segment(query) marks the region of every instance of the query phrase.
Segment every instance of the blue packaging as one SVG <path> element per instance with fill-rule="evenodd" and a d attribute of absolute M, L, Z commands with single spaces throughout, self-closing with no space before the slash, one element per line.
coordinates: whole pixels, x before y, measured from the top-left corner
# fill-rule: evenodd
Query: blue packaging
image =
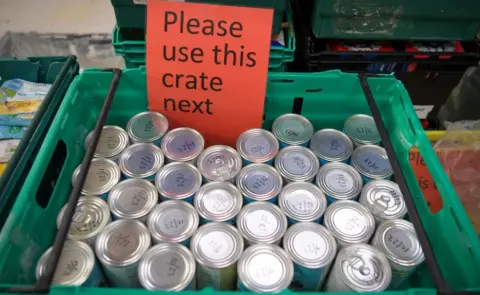
<path fill-rule="evenodd" d="M 19 126 L 0 126 L 0 139 L 19 139 L 23 138 L 25 132 L 27 127 Z"/>

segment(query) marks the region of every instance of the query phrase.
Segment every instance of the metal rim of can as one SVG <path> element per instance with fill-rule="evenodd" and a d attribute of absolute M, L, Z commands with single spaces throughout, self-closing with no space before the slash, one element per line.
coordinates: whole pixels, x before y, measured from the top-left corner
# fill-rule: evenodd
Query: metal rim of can
<path fill-rule="evenodd" d="M 374 216 L 382 220 L 393 219 L 402 219 L 407 213 L 407 208 L 402 194 L 398 185 L 390 180 L 373 180 L 365 184 L 362 190 L 359 202 L 368 208 Z"/>
<path fill-rule="evenodd" d="M 279 150 L 279 144 L 277 138 L 270 131 L 258 128 L 250 129 L 242 133 L 238 138 L 236 144 L 236 148 L 241 157 L 246 160 L 253 163 L 264 163 L 270 161 L 274 159 Z M 247 145 L 249 140 L 256 137 L 260 137 L 269 144 L 270 149 L 265 155 L 261 156 L 256 156 L 251 154 L 248 150 Z"/>
<path fill-rule="evenodd" d="M 96 196 L 84 196 L 79 198 L 71 223 L 68 234 L 68 238 L 74 240 L 87 240 L 101 233 L 110 221 L 110 210 L 108 204 L 102 199 Z M 65 211 L 68 205 L 67 203 L 62 208 L 57 216 L 57 229 L 59 229 L 61 225 Z M 76 233 L 75 228 L 80 226 L 87 227 L 85 226 L 91 227 L 92 221 L 96 228 L 92 231 L 85 233 L 85 230 L 80 230 L 81 233 Z M 82 219 L 87 219 L 85 223 L 81 223 Z M 81 224 L 79 226 L 75 226 L 76 222 Z"/>
<path fill-rule="evenodd" d="M 257 293 L 277 293 L 288 288 L 293 279 L 294 273 L 294 268 L 293 263 L 289 255 L 280 246 L 269 244 L 257 244 L 249 247 L 244 251 L 239 260 L 238 265 L 238 278 L 249 291 Z M 275 267 L 279 266 L 281 267 L 279 280 L 268 286 L 260 284 L 249 271 L 255 267 L 263 264 L 265 268 L 269 267 L 269 269 L 255 269 L 255 271 L 278 271 Z M 256 256 L 261 256 L 258 258 L 263 260 L 259 263 L 255 263 L 250 268 L 250 264 L 254 261 Z M 264 259 L 269 256 L 270 256 L 269 262 Z"/>
<path fill-rule="evenodd" d="M 117 126 L 111 125 L 104 126 L 93 157 L 110 158 L 114 158 L 119 155 L 120 155 L 123 150 L 128 146 L 129 142 L 129 138 L 127 132 L 122 128 Z M 103 145 L 106 143 L 101 136 L 115 136 L 118 140 L 118 144 L 110 152 L 107 147 L 107 151 L 98 151 L 104 149 Z M 90 143 L 91 137 L 94 135 L 92 130 L 88 135 L 85 140 L 84 145 L 85 150 L 87 150 Z"/>
<path fill-rule="evenodd" d="M 372 116 L 367 115 L 363 114 L 355 114 L 346 119 L 344 123 L 344 132 L 352 141 L 358 145 L 373 145 L 381 143 L 381 138 L 376 126 L 375 122 Z M 356 130 L 358 124 L 363 124 L 370 128 L 374 128 L 373 137 L 366 139 L 360 137 L 356 135 L 357 131 Z"/>
<path fill-rule="evenodd" d="M 340 243 L 357 243 L 368 242 L 374 233 L 375 227 L 375 221 L 373 216 L 369 210 L 363 205 L 357 202 L 349 200 L 341 200 L 335 202 L 328 206 L 324 216 L 324 225 L 335 237 Z M 348 210 L 348 212 L 341 213 L 342 221 L 342 225 L 346 224 L 345 219 L 344 221 L 345 216 L 353 217 L 352 213 L 356 213 L 356 218 L 358 219 L 362 218 L 361 225 L 363 227 L 360 232 L 353 234 L 347 234 L 344 229 L 338 227 L 338 225 L 335 220 L 335 216 L 338 212 Z M 358 223 L 354 226 L 357 227 Z M 355 223 L 352 220 L 351 223 Z"/>
<path fill-rule="evenodd" d="M 95 254 L 89 245 L 81 241 L 70 240 L 66 240 L 62 250 L 61 254 L 52 282 L 55 285 L 65 285 L 80 286 L 86 282 L 92 273 L 95 267 Z M 47 263 L 53 249 L 53 247 L 50 247 L 43 253 L 37 263 L 36 270 L 36 276 L 37 280 L 45 274 Z M 72 260 L 73 257 L 76 262 L 76 271 L 71 273 L 75 276 L 65 276 L 64 274 L 56 275 L 62 271 L 62 266 L 67 265 L 67 263 L 62 263 L 62 260 Z"/>
<path fill-rule="evenodd" d="M 362 192 L 363 181 L 359 172 L 349 165 L 341 162 L 331 162 L 333 163 L 328 163 L 320 167 L 316 176 L 316 184 L 326 195 L 339 200 L 347 200 L 355 198 Z M 338 179 L 341 175 L 343 179 Z M 346 190 L 341 186 L 346 186 Z"/>
<path fill-rule="evenodd" d="M 349 159 L 354 149 L 353 144 L 350 138 L 344 133 L 338 130 L 334 129 L 321 129 L 314 133 L 311 140 L 310 144 L 310 148 L 319 158 L 329 162 L 343 161 Z M 329 155 L 328 152 L 323 149 L 322 145 L 327 138 L 332 138 L 335 137 L 344 147 L 344 152 L 338 155 Z"/>
<path fill-rule="evenodd" d="M 164 155 L 160 148 L 150 143 L 138 143 L 128 146 L 121 155 L 119 161 L 119 167 L 123 174 L 129 177 L 134 178 L 146 178 L 155 175 L 160 169 L 164 163 Z M 140 151 L 145 151 L 150 152 L 153 156 L 154 160 L 154 164 L 150 170 L 140 174 L 136 174 L 131 171 L 128 166 L 128 160 L 134 153 Z"/>
<path fill-rule="evenodd" d="M 105 227 L 105 228 L 97 237 L 95 245 L 95 252 L 97 257 L 103 265 L 114 267 L 121 267 L 130 265 L 139 261 L 146 251 L 150 248 L 151 240 L 150 234 L 147 228 L 144 224 L 137 220 L 120 219 L 112 222 Z M 128 238 L 135 236 L 135 243 L 131 243 Z M 127 231 L 127 235 L 121 233 Z M 115 241 L 111 241 L 114 237 L 115 235 Z M 131 249 L 133 245 L 135 249 Z M 115 254 L 111 255 L 113 251 Z"/>
<path fill-rule="evenodd" d="M 351 164 L 360 174 L 372 179 L 385 179 L 391 177 L 393 174 L 393 170 L 389 161 L 388 156 L 385 149 L 379 146 L 373 145 L 362 145 L 354 150 L 352 154 L 351 160 Z M 376 153 L 382 159 L 386 161 L 386 166 L 383 173 L 377 173 L 368 171 L 361 165 L 361 161 L 360 156 L 364 152 Z"/>
<path fill-rule="evenodd" d="M 161 144 L 161 148 L 166 158 L 171 161 L 179 161 L 186 162 L 195 160 L 200 154 L 204 150 L 205 141 L 203 137 L 199 132 L 194 129 L 185 127 L 173 129 L 166 133 L 162 140 Z M 176 154 L 171 150 L 174 149 L 170 146 L 175 138 L 176 138 L 182 134 L 187 134 L 192 136 L 196 138 L 196 143 L 195 150 L 191 154 L 187 156 L 183 156 Z"/>
<path fill-rule="evenodd" d="M 269 200 L 278 195 L 282 189 L 283 185 L 283 180 L 281 176 L 276 169 L 269 165 L 265 164 L 250 164 L 242 168 L 236 179 L 236 185 L 240 190 L 242 194 L 251 199 L 255 201 L 264 201 Z M 273 183 L 272 188 L 267 192 L 262 194 L 258 194 L 249 189 L 247 184 L 248 178 L 252 172 L 252 174 L 256 171 L 263 172 L 270 175 Z"/>
<path fill-rule="evenodd" d="M 220 269 L 228 267 L 236 263 L 242 254 L 244 246 L 244 242 L 240 233 L 235 227 L 229 224 L 221 222 L 211 222 L 200 227 L 193 236 L 190 244 L 190 248 L 197 263 L 210 268 Z M 213 246 L 216 249 L 226 249 L 219 255 L 220 251 L 211 250 Z M 208 249 L 203 249 L 206 244 Z"/>
<path fill-rule="evenodd" d="M 301 146 L 289 146 L 280 150 L 275 159 L 275 167 L 278 171 L 283 177 L 292 181 L 308 181 L 314 178 L 317 173 L 320 166 L 319 161 L 316 155 L 309 149 L 305 147 Z M 301 175 L 294 174 L 287 170 L 283 161 L 284 157 L 293 152 L 303 154 L 310 162 L 310 169 L 305 174 Z"/>
<path fill-rule="evenodd" d="M 301 222 L 293 225 L 287 230 L 283 239 L 283 246 L 285 250 L 290 256 L 294 263 L 310 269 L 316 269 L 328 266 L 334 261 L 337 251 L 337 244 L 333 235 L 323 226 L 317 223 L 311 222 Z M 323 251 L 320 254 L 317 250 Z"/>
<path fill-rule="evenodd" d="M 147 111 L 138 114 L 134 116 L 128 121 L 126 129 L 128 135 L 133 143 L 152 143 L 160 139 L 164 136 L 168 129 L 169 125 L 168 121 L 165 116 L 157 112 Z M 140 118 L 150 116 L 151 120 L 160 125 L 160 129 L 155 136 L 147 138 L 141 138 L 136 135 L 134 129 L 135 129 L 135 125 Z"/>
<path fill-rule="evenodd" d="M 200 216 L 206 220 L 219 222 L 231 220 L 236 217 L 242 208 L 243 204 L 242 196 L 240 191 L 233 183 L 215 181 L 207 183 L 201 187 L 194 197 L 194 206 Z M 208 207 L 209 204 L 213 206 L 218 205 L 219 208 L 214 210 L 215 212 Z M 215 192 L 213 198 L 209 197 L 210 192 Z M 222 196 L 220 196 L 220 191 L 226 193 Z M 223 197 L 223 200 L 218 198 Z"/>
<path fill-rule="evenodd" d="M 196 270 L 195 260 L 188 248 L 180 244 L 162 243 L 154 246 L 147 251 L 140 260 L 138 268 L 138 276 L 141 284 L 145 289 L 150 290 L 179 291 L 185 290 L 192 282 L 195 276 L 195 268 Z M 184 268 L 180 268 L 182 272 L 180 277 L 176 269 L 174 276 L 176 280 L 172 282 L 172 277 L 163 270 L 164 265 L 158 265 L 157 259 L 164 255 L 170 255 L 168 254 L 176 256 L 183 260 Z M 168 277 L 162 277 L 162 274 L 166 275 Z M 171 255 L 169 259 L 173 259 Z M 163 271 L 159 271 L 160 268 Z"/>
<path fill-rule="evenodd" d="M 242 160 L 240 154 L 234 149 L 228 146 L 222 145 L 215 145 L 207 148 L 200 154 L 197 160 L 197 166 L 199 170 L 203 177 L 209 181 L 228 181 L 233 179 L 237 176 L 240 171 L 242 167 Z M 219 153 L 227 153 L 229 156 L 231 161 L 227 164 L 225 171 L 219 171 L 215 173 L 208 170 L 208 163 L 212 155 Z M 225 163 L 220 163 L 224 166 L 225 166 Z M 216 171 L 221 169 L 215 168 Z"/>
<path fill-rule="evenodd" d="M 269 202 L 261 201 L 256 202 L 252 202 L 244 206 L 237 217 L 237 227 L 242 236 L 251 244 L 260 243 L 274 243 L 281 240 L 287 230 L 288 224 L 287 219 L 283 211 L 277 206 Z M 264 236 L 259 236 L 252 232 L 248 225 L 249 220 L 261 220 L 265 223 L 269 223 L 261 218 L 266 213 L 260 213 L 262 216 L 250 216 L 257 211 L 269 212 L 272 217 L 276 219 L 275 230 L 271 234 Z"/>
<path fill-rule="evenodd" d="M 305 222 L 314 221 L 322 217 L 327 207 L 327 201 L 323 192 L 316 186 L 311 183 L 305 182 L 292 182 L 283 187 L 282 191 L 280 192 L 278 202 L 279 206 L 284 212 L 286 216 L 300 222 Z M 301 202 L 299 206 L 305 208 L 306 202 L 310 203 L 314 203 L 311 210 L 301 209 L 299 210 L 295 208 L 299 203 L 292 204 L 292 199 Z"/>
<path fill-rule="evenodd" d="M 152 210 L 147 219 L 147 226 L 152 238 L 155 243 L 167 242 L 172 243 L 180 243 L 192 237 L 199 225 L 199 217 L 197 212 L 193 206 L 186 202 L 178 200 L 167 200 L 169 201 L 164 201 L 159 204 Z M 173 235 L 164 232 L 165 228 L 162 229 L 161 225 L 165 223 L 164 218 L 168 213 L 175 214 L 175 210 L 179 210 L 185 213 L 181 218 L 187 218 L 187 221 L 184 227 L 184 231 Z M 160 224 L 160 227 L 155 226 Z"/>
<path fill-rule="evenodd" d="M 274 120 L 272 127 L 272 132 L 278 140 L 286 144 L 291 145 L 301 145 L 309 141 L 314 133 L 314 129 L 312 124 L 306 117 L 296 114 L 291 113 L 289 114 L 285 114 L 278 117 Z M 289 120 L 292 120 L 300 123 L 304 129 L 304 132 L 301 137 L 296 140 L 291 140 L 282 132 L 285 123 L 287 125 Z"/>
<path fill-rule="evenodd" d="M 127 219 L 136 219 L 144 217 L 148 215 L 158 202 L 158 195 L 154 185 L 150 182 L 146 180 L 133 178 L 131 179 L 123 180 L 113 187 L 108 196 L 108 203 L 112 214 L 118 218 Z M 140 199 L 144 199 L 145 201 L 142 207 L 137 208 L 137 205 L 133 205 L 135 198 Z M 124 206 L 126 201 L 130 201 L 130 206 Z M 142 192 L 140 196 L 138 194 Z M 136 191 L 132 190 L 136 189 Z"/>
<path fill-rule="evenodd" d="M 86 176 L 84 184 L 82 188 L 81 193 L 85 195 L 94 195 L 98 196 L 107 193 L 120 181 L 121 175 L 120 169 L 117 164 L 113 161 L 109 159 L 103 158 L 93 158 Z M 99 186 L 97 179 L 92 179 L 92 177 L 89 177 L 90 173 L 96 173 L 99 165 L 102 171 L 106 168 L 110 173 L 110 178 L 104 184 Z M 75 186 L 76 181 L 80 172 L 82 165 L 81 163 L 74 171 L 72 175 L 72 185 Z"/>
<path fill-rule="evenodd" d="M 170 199 L 175 199 L 182 200 L 191 196 L 197 193 L 202 185 L 202 176 L 197 168 L 193 165 L 189 163 L 183 162 L 173 162 L 164 166 L 160 169 L 156 175 L 155 180 L 155 185 L 156 189 L 162 197 L 164 196 Z M 171 189 L 167 189 L 165 181 L 166 181 L 169 174 L 176 171 L 189 171 L 193 174 L 191 189 L 185 192 L 181 193 L 175 192 Z"/>

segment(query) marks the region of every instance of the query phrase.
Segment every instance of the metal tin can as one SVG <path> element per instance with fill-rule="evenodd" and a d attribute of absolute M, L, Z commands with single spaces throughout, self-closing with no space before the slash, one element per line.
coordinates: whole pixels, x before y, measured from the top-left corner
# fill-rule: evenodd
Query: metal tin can
<path fill-rule="evenodd" d="M 422 262 L 424 261 L 425 257 L 413 226 L 410 222 L 403 220 L 388 220 L 383 222 L 379 225 L 375 234 L 372 240 L 372 245 L 384 253 L 388 260 L 392 269 L 392 280 L 389 286 L 390 289 L 395 289 L 402 285 Z"/>
<path fill-rule="evenodd" d="M 293 263 L 289 255 L 283 249 L 276 245 L 268 244 L 256 244 L 246 249 L 241 256 L 238 263 L 238 289 L 241 291 L 250 291 L 256 293 L 278 293 L 288 288 L 292 281 L 294 274 Z"/>
<path fill-rule="evenodd" d="M 106 200 L 108 196 L 108 192 L 120 181 L 121 175 L 120 170 L 116 163 L 111 160 L 103 158 L 94 158 L 91 163 L 82 189 L 81 193 L 85 195 L 93 195 L 98 196 L 105 200 Z M 72 185 L 75 185 L 82 165 L 80 164 L 74 171 L 72 175 Z"/>
<path fill-rule="evenodd" d="M 95 251 L 98 258 L 102 264 L 104 271 L 110 285 L 115 287 L 130 288 L 136 288 L 141 287 L 138 276 L 138 265 L 141 258 L 150 247 L 151 243 L 149 231 L 145 225 L 137 220 L 128 220 L 125 219 L 112 222 L 104 229 L 97 238 L 95 246 Z"/>
<path fill-rule="evenodd" d="M 244 244 L 242 237 L 236 228 L 226 223 L 214 222 L 201 226 L 192 238 L 191 249 L 197 263 L 197 283 L 198 291 L 206 287 L 210 287 L 216 290 L 235 290 L 236 286 L 237 272 L 237 262 L 243 252 Z"/>
<path fill-rule="evenodd" d="M 388 261 L 384 254 L 372 246 L 361 243 L 348 246 L 340 250 L 338 254 L 326 283 L 325 291 L 330 292 L 376 292 L 384 291 L 389 286 L 391 279 L 391 269 Z"/>
<path fill-rule="evenodd" d="M 52 285 L 68 285 L 72 286 L 99 287 L 103 280 L 103 276 L 101 271 L 95 260 L 95 254 L 88 244 L 80 241 L 66 240 L 63 247 L 59 261 L 55 269 L 55 273 L 53 277 Z M 37 280 L 45 274 L 47 263 L 53 249 L 53 247 L 49 247 L 44 253 L 37 262 L 36 271 L 36 276 Z"/>
<path fill-rule="evenodd" d="M 352 155 L 351 160 L 351 164 L 361 175 L 364 182 L 368 182 L 374 179 L 390 179 L 393 174 L 393 170 L 391 166 L 385 149 L 379 146 L 371 145 L 365 145 L 355 149 Z"/>
<path fill-rule="evenodd" d="M 183 162 L 172 162 L 162 167 L 155 177 L 155 184 L 156 188 L 159 193 L 162 200 L 182 200 L 193 204 L 194 195 L 198 192 L 202 184 L 202 177 L 198 169 L 191 164 Z"/>
<path fill-rule="evenodd" d="M 169 131 L 162 139 L 161 148 L 164 153 L 167 162 L 186 162 L 194 164 L 197 158 L 204 149 L 205 142 L 203 136 L 197 131 L 193 129 L 189 128 L 181 127 L 183 128 L 177 128 Z"/>
<path fill-rule="evenodd" d="M 158 195 L 154 185 L 149 181 L 142 179 L 128 179 L 118 183 L 110 192 L 108 198 L 108 202 L 113 219 L 137 219 L 140 221 L 145 222 L 148 215 L 158 202 Z"/>
<path fill-rule="evenodd" d="M 296 114 L 284 114 L 274 120 L 272 127 L 272 131 L 275 136 L 279 141 L 279 145 L 281 149 L 287 146 L 294 145 L 307 147 L 312 136 L 314 131 L 313 125 L 311 123 L 308 119 L 300 115 Z"/>
<path fill-rule="evenodd" d="M 138 274 L 141 285 L 148 290 L 182 291 L 195 289 L 195 260 L 189 249 L 179 244 L 163 243 L 154 246 L 145 253 L 140 261 L 138 268 Z"/>
<path fill-rule="evenodd" d="M 283 211 L 277 206 L 268 202 L 252 202 L 242 208 L 237 218 L 237 227 L 244 238 L 247 246 L 258 243 L 279 244 L 288 227 L 287 219 Z"/>
<path fill-rule="evenodd" d="M 235 179 L 242 167 L 242 159 L 238 152 L 229 146 L 219 145 L 214 145 L 204 150 L 197 159 L 197 166 L 205 182 L 214 181 L 226 181 L 234 183 Z"/>
<path fill-rule="evenodd" d="M 164 164 L 164 155 L 160 148 L 150 143 L 137 143 L 126 148 L 119 159 L 119 167 L 123 174 L 127 178 L 143 178 L 151 181 L 155 179 L 155 175 Z"/>
<path fill-rule="evenodd" d="M 346 135 L 350 138 L 355 146 L 356 147 L 363 145 L 377 145 L 381 143 L 381 138 L 376 126 L 374 119 L 371 116 L 362 114 L 357 114 L 349 117 L 344 123 L 344 131 Z"/>
<path fill-rule="evenodd" d="M 93 157 L 105 158 L 110 159 L 115 161 L 123 151 L 127 147 L 129 143 L 129 139 L 128 135 L 124 129 L 117 126 L 108 125 L 104 126 Z M 86 151 L 87 150 L 91 139 L 93 135 L 93 131 L 87 135 L 84 145 Z"/>
<path fill-rule="evenodd" d="M 347 200 L 343 200 L 332 203 L 326 210 L 324 218 L 324 224 L 329 231 L 335 236 L 339 247 L 345 247 L 351 244 L 362 243 L 368 243 L 375 230 L 375 221 L 372 214 L 370 212 L 366 207 L 354 201 Z"/>
<path fill-rule="evenodd" d="M 71 223 L 67 238 L 85 242 L 94 248 L 96 238 L 104 229 L 111 220 L 111 218 L 108 204 L 103 199 L 96 197 L 89 197 L 85 196 L 79 198 Z M 65 211 L 68 204 L 61 209 L 61 210 L 57 217 L 57 229 L 59 229 L 62 222 Z"/>
<path fill-rule="evenodd" d="M 240 135 L 237 140 L 236 146 L 237 150 L 241 156 L 245 165 L 253 163 L 263 163 L 271 165 L 273 164 L 273 160 L 278 152 L 279 148 L 279 143 L 275 136 L 269 131 L 262 129 L 249 129 Z"/>
<path fill-rule="evenodd" d="M 127 125 L 126 130 L 130 139 L 131 143 L 151 143 L 157 146 L 160 146 L 162 138 L 168 130 L 169 123 L 165 116 L 157 112 L 146 111 L 138 114 L 134 116 L 128 121 Z"/>
<path fill-rule="evenodd" d="M 396 183 L 388 180 L 374 180 L 367 183 L 363 188 L 359 202 L 368 208 L 373 215 L 377 224 L 378 224 L 386 220 L 397 219 L 401 219 L 407 214 L 407 208 L 399 187 Z"/>
<path fill-rule="evenodd" d="M 298 181 L 312 182 L 320 166 L 317 156 L 309 149 L 301 146 L 289 146 L 279 151 L 275 159 L 275 167 L 283 178 L 285 184 L 288 183 Z"/>
<path fill-rule="evenodd" d="M 316 184 L 325 194 L 329 204 L 339 200 L 357 200 L 358 197 L 362 189 L 363 182 L 360 174 L 350 165 L 339 162 L 324 164 L 319 170 L 316 177 Z"/>
<path fill-rule="evenodd" d="M 227 182 L 218 182 L 214 181 L 206 184 L 202 186 L 196 195 L 194 201 L 194 205 L 201 219 L 202 223 L 213 222 L 211 221 L 220 222 L 235 223 L 236 218 L 242 207 L 243 203 L 242 196 L 239 189 L 232 184 Z"/>
<path fill-rule="evenodd" d="M 311 292 L 320 291 L 327 276 L 337 252 L 337 245 L 334 237 L 326 228 L 319 224 L 308 222 L 303 222 L 291 226 L 287 231 L 283 239 L 283 246 L 286 251 L 291 257 L 294 263 L 294 277 L 290 288 L 297 291 L 307 291 Z"/>
<path fill-rule="evenodd" d="M 312 137 L 310 144 L 310 149 L 316 154 L 319 159 L 321 165 L 331 162 L 342 162 L 347 163 L 353 151 L 353 144 L 349 137 L 344 133 L 340 131 L 333 129 L 323 129 L 316 132 Z"/>
<path fill-rule="evenodd" d="M 255 201 L 268 201 L 273 203 L 277 203 L 278 195 L 283 187 L 283 179 L 276 169 L 271 166 L 264 164 L 249 164 L 242 169 L 237 177 L 236 182 L 237 187 L 239 188 L 243 196 L 243 200 L 245 204 Z"/>
<path fill-rule="evenodd" d="M 157 244 L 162 242 L 175 243 L 180 243 L 188 247 L 190 244 L 190 240 L 197 229 L 199 225 L 199 217 L 197 212 L 192 205 L 183 201 L 175 200 L 171 200 L 162 202 L 155 207 L 147 218 L 147 226 L 151 235 L 153 243 Z"/>
<path fill-rule="evenodd" d="M 287 217 L 289 224 L 294 224 L 298 222 L 320 222 L 327 207 L 327 201 L 325 196 L 321 190 L 311 183 L 299 182 L 295 182 L 286 185 L 282 190 L 279 196 L 279 205 Z"/>

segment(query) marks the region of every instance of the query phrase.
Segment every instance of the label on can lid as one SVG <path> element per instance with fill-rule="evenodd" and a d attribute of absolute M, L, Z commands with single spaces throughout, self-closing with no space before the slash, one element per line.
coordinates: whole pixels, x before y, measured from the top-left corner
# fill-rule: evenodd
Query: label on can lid
<path fill-rule="evenodd" d="M 257 254 L 249 261 L 248 266 L 248 272 L 250 272 L 252 278 L 256 285 L 263 286 L 272 286 L 279 283 L 282 278 L 285 271 L 285 266 L 279 258 L 273 255 L 265 253 L 260 253 L 262 254 Z"/>
<path fill-rule="evenodd" d="M 174 151 L 183 156 L 189 155 L 195 151 L 198 145 L 197 138 L 194 133 L 182 133 L 172 139 L 170 144 L 173 152 Z"/>
<path fill-rule="evenodd" d="M 159 223 L 160 231 L 171 235 L 177 235 L 183 233 L 185 229 L 189 224 L 188 219 L 188 213 L 182 210 L 176 209 L 168 209 L 164 214 L 163 212 L 162 217 Z"/>
<path fill-rule="evenodd" d="M 205 194 L 203 199 L 204 207 L 211 213 L 218 214 L 222 214 L 224 213 L 234 206 L 235 203 L 231 195 L 227 191 L 219 189 L 215 189 Z"/>
<path fill-rule="evenodd" d="M 87 207 L 81 207 L 76 209 L 72 218 L 72 222 L 70 232 L 72 235 L 81 234 L 81 235 L 96 231 L 102 221 L 101 218 L 98 218 L 97 213 L 92 211 Z"/>
<path fill-rule="evenodd" d="M 342 193 L 346 193 L 352 191 L 354 185 L 354 181 L 352 177 L 347 173 L 339 169 L 332 169 L 332 171 L 327 172 L 325 176 L 325 179 L 327 187 L 331 190 L 335 192 Z"/>
<path fill-rule="evenodd" d="M 293 192 L 291 196 L 287 200 L 287 206 L 294 212 L 300 215 L 308 215 L 312 213 L 318 206 L 318 201 L 316 197 L 312 193 L 305 190 L 300 190 Z"/>
<path fill-rule="evenodd" d="M 221 261 L 226 259 L 231 255 L 235 248 L 235 242 L 232 236 L 224 232 L 218 231 L 214 231 L 207 234 L 201 238 L 199 242 L 201 250 L 205 256 L 212 260 L 217 261 Z"/>
<path fill-rule="evenodd" d="M 139 150 L 134 152 L 128 157 L 127 164 L 128 169 L 132 174 L 136 174 L 140 175 L 145 173 L 153 169 L 155 162 L 155 158 L 151 151 Z"/>
<path fill-rule="evenodd" d="M 290 141 L 294 141 L 298 140 L 299 137 L 303 137 L 302 136 L 305 131 L 305 127 L 303 123 L 297 120 L 290 119 L 288 122 L 288 126 L 285 126 L 287 123 L 285 123 L 284 128 L 281 131 L 284 137 L 288 139 Z"/>
<path fill-rule="evenodd" d="M 128 212 L 135 211 L 145 206 L 148 200 L 148 192 L 145 190 L 137 187 L 134 187 L 130 188 L 126 188 L 125 197 L 118 198 L 118 207 Z"/>
<path fill-rule="evenodd" d="M 307 157 L 302 153 L 293 151 L 294 152 L 287 153 L 282 159 L 283 165 L 285 169 L 285 170 L 294 175 L 303 175 L 310 171 L 312 167 L 312 163 L 311 163 L 309 158 Z"/>
<path fill-rule="evenodd" d="M 158 123 L 152 120 L 152 116 L 150 115 L 142 115 L 144 116 L 139 116 L 135 121 L 134 125 L 132 126 L 132 130 L 136 137 L 140 138 L 141 139 L 149 139 L 157 137 L 159 133 L 159 130 L 162 130 L 162 126 L 155 126 L 155 123 Z"/>
<path fill-rule="evenodd" d="M 298 254 L 305 260 L 309 261 L 321 259 L 322 257 L 326 256 L 326 250 L 331 249 L 331 248 L 326 242 L 325 238 L 313 231 L 305 231 L 298 233 L 293 241 L 293 247 Z"/>
<path fill-rule="evenodd" d="M 168 191 L 179 195 L 183 195 L 192 192 L 196 184 L 195 181 L 196 177 L 191 169 L 176 169 L 165 175 L 165 179 L 162 182 L 165 191 Z"/>
<path fill-rule="evenodd" d="M 276 216 L 270 212 L 265 210 L 256 210 L 258 211 L 251 212 L 246 219 L 246 226 L 250 232 L 257 236 L 269 236 L 275 233 L 279 225 Z"/>
<path fill-rule="evenodd" d="M 347 209 L 339 209 L 335 214 L 334 218 L 335 218 L 334 222 L 336 227 L 341 230 L 341 231 L 350 235 L 357 235 L 361 234 L 364 230 L 366 226 L 364 219 L 364 216 L 355 210 Z"/>
<path fill-rule="evenodd" d="M 247 177 L 245 181 L 245 185 L 248 190 L 254 194 L 263 195 L 273 190 L 274 188 L 274 183 L 272 179 L 272 177 L 269 173 L 262 171 L 252 171 Z"/>
<path fill-rule="evenodd" d="M 255 136 L 248 138 L 245 142 L 245 149 L 249 155 L 252 155 L 256 157 L 264 157 L 268 155 L 271 151 L 271 145 L 269 141 L 263 136 Z"/>
<path fill-rule="evenodd" d="M 387 248 L 393 253 L 400 258 L 406 260 L 411 259 L 412 255 L 413 254 L 409 253 L 412 248 L 412 243 L 411 238 L 408 233 L 404 230 L 392 228 L 385 233 L 385 243 Z"/>
<path fill-rule="evenodd" d="M 386 173 L 389 169 L 390 165 L 388 159 L 377 153 L 377 152 L 366 151 L 362 152 L 358 155 L 359 159 L 358 163 L 363 170 L 370 173 L 377 174 L 382 174 Z"/>
<path fill-rule="evenodd" d="M 109 255 L 112 259 L 119 260 L 125 259 L 125 257 L 129 257 L 139 249 L 140 243 L 140 238 L 138 233 L 125 230 L 121 232 L 116 232 L 112 234 L 111 238 L 107 239 L 107 247 Z"/>
<path fill-rule="evenodd" d="M 342 141 L 336 136 L 328 135 L 324 135 L 322 139 L 322 142 L 318 145 L 320 146 L 320 150 L 329 157 L 333 158 L 341 156 L 345 154 L 346 154 L 346 147 Z"/>

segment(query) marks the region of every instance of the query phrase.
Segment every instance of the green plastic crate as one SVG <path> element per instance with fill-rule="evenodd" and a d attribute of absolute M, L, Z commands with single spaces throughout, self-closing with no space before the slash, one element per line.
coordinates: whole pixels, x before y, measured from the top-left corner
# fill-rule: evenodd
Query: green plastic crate
<path fill-rule="evenodd" d="M 69 85 L 80 69 L 75 56 L 69 57 L 32 57 L 25 59 L 20 59 L 6 58 L 0 59 L 0 72 L 1 82 L 10 79 L 18 78 L 33 82 L 48 83 L 53 83 L 52 87 L 42 103 L 12 158 L 10 160 L 4 173 L 0 178 L 0 227 L 3 225 L 28 174 L 50 125 L 66 92 Z"/>

